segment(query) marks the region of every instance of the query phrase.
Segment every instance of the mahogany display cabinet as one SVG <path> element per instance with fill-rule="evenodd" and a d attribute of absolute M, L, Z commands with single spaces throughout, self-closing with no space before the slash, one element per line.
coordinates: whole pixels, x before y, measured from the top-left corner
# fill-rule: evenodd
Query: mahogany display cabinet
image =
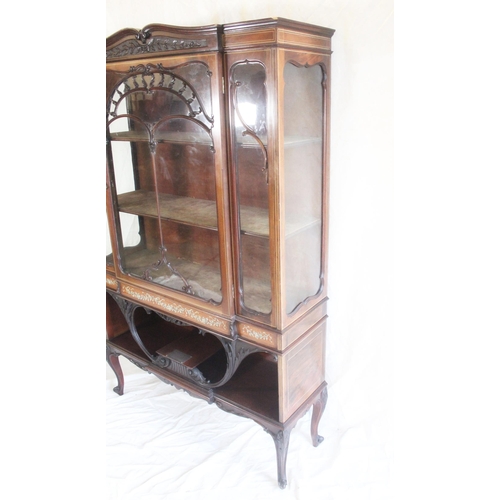
<path fill-rule="evenodd" d="M 115 392 L 122 395 L 125 381 L 119 363 L 120 355 L 172 385 L 232 413 L 253 419 L 273 437 L 277 452 L 278 482 L 283 489 L 286 484 L 286 459 L 290 433 L 299 418 L 313 406 L 311 432 L 314 447 L 322 441 L 317 428 L 326 403 L 325 356 L 327 285 L 327 237 L 328 223 L 330 71 L 332 29 L 276 18 L 248 22 L 189 28 L 152 24 L 140 30 L 124 29 L 106 39 L 106 116 L 108 251 L 106 260 L 107 360 L 119 380 Z"/>

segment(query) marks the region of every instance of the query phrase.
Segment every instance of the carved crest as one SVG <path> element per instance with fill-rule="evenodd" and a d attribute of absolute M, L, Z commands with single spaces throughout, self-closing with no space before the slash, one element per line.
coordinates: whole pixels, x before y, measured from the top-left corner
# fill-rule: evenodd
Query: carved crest
<path fill-rule="evenodd" d="M 196 48 L 207 47 L 207 39 L 195 40 L 161 36 L 152 36 L 150 30 L 146 29 L 138 32 L 134 39 L 127 40 L 106 51 L 106 59 L 120 58 L 134 55 L 138 55 L 159 52 L 171 51 Z"/>

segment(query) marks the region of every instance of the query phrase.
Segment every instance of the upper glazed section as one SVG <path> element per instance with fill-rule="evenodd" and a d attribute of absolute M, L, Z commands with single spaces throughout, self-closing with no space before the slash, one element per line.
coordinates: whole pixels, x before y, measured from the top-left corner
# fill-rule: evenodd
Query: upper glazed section
<path fill-rule="evenodd" d="M 163 55 L 174 52 L 181 54 L 193 52 L 201 52 L 216 51 L 220 49 L 219 40 L 222 26 L 216 25 L 197 27 L 180 27 L 157 24 L 150 24 L 139 30 L 129 28 L 121 30 L 106 39 L 106 61 L 140 58 L 146 55 Z"/>

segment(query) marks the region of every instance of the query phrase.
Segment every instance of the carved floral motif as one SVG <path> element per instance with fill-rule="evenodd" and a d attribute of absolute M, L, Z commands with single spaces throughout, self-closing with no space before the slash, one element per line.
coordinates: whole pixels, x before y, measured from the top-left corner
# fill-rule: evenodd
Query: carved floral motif
<path fill-rule="evenodd" d="M 182 39 L 170 37 L 163 37 L 159 36 L 150 38 L 149 36 L 138 37 L 135 39 L 127 40 L 106 51 L 106 59 L 116 58 L 157 52 L 170 51 L 206 47 L 207 43 L 207 39 L 197 40 Z"/>

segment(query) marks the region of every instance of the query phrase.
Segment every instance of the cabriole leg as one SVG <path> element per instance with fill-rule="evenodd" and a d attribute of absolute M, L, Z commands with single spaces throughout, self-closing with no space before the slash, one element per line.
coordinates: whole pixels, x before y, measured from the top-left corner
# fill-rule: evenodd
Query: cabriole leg
<path fill-rule="evenodd" d="M 106 358 L 108 363 L 117 377 L 118 385 L 112 390 L 119 395 L 123 395 L 124 383 L 124 379 L 123 374 L 117 354 L 111 352 L 107 346 L 106 351 Z"/>
<path fill-rule="evenodd" d="M 325 387 L 313 405 L 313 411 L 311 423 L 311 434 L 313 446 L 317 446 L 325 439 L 318 434 L 318 425 L 325 408 L 328 397 L 327 388 Z"/>
<path fill-rule="evenodd" d="M 276 447 L 277 459 L 278 481 L 280 488 L 283 489 L 287 486 L 286 469 L 286 462 L 290 435 L 291 429 L 286 430 L 281 430 L 276 433 L 268 430 L 267 431 L 273 438 Z"/>

